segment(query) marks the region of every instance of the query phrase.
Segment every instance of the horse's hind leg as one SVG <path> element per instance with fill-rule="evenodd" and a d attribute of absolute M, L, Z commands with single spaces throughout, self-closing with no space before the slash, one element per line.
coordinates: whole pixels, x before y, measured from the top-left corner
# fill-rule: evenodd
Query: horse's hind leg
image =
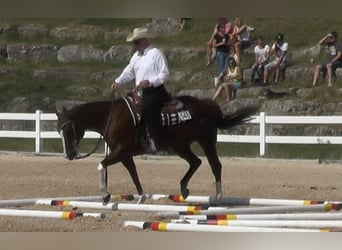
<path fill-rule="evenodd" d="M 191 178 L 196 171 L 198 169 L 202 162 L 191 150 L 189 145 L 186 146 L 178 147 L 173 148 L 176 153 L 182 158 L 188 162 L 190 167 L 182 179 L 180 183 L 181 189 L 181 193 L 184 198 L 187 198 L 189 194 L 188 185 L 189 182 Z"/>
<path fill-rule="evenodd" d="M 218 157 L 216 148 L 216 144 L 215 140 L 211 142 L 209 141 L 204 141 L 206 142 L 199 141 L 199 143 L 203 149 L 205 153 L 209 163 L 211 167 L 212 173 L 214 174 L 216 186 L 216 199 L 219 200 L 222 198 L 222 185 L 221 181 L 222 167 Z"/>

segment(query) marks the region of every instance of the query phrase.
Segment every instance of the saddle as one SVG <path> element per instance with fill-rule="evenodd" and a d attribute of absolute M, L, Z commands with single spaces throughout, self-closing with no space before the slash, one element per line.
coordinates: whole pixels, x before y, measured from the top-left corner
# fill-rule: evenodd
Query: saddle
<path fill-rule="evenodd" d="M 179 99 L 173 96 L 172 99 L 164 104 L 161 111 L 161 124 L 165 127 L 172 126 L 184 123 L 192 118 L 190 111 L 186 108 L 183 102 Z M 123 97 L 129 109 L 135 126 L 139 126 L 141 123 L 141 115 L 142 97 L 135 91 L 131 91 L 127 96 Z"/>

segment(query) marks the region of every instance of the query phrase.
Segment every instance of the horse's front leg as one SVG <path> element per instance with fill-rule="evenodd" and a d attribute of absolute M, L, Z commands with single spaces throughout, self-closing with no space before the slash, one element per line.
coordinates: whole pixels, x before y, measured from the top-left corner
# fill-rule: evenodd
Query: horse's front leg
<path fill-rule="evenodd" d="M 108 203 L 110 200 L 111 196 L 108 192 L 108 176 L 107 165 L 105 168 L 102 163 L 99 163 L 98 168 L 98 170 L 100 174 L 100 183 L 99 187 L 102 193 L 103 193 L 102 198 L 104 203 Z"/>
<path fill-rule="evenodd" d="M 130 156 L 121 160 L 121 161 L 128 171 L 131 177 L 139 195 L 139 198 L 138 203 L 144 203 L 146 199 L 146 196 L 141 185 L 135 164 L 132 156 Z"/>
<path fill-rule="evenodd" d="M 111 197 L 110 193 L 108 191 L 108 175 L 107 168 L 108 166 L 116 163 L 119 162 L 116 151 L 111 151 L 111 152 L 105 159 L 101 161 L 98 166 L 98 170 L 100 174 L 100 183 L 99 187 L 102 193 L 102 198 L 104 203 L 108 203 L 110 201 Z"/>

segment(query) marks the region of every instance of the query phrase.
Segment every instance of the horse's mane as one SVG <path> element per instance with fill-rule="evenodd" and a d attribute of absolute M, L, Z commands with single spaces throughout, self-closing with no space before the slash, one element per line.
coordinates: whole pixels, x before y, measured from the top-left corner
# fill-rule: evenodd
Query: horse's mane
<path fill-rule="evenodd" d="M 71 109 L 67 112 L 71 114 L 76 113 L 83 110 L 89 110 L 90 107 L 103 106 L 105 106 L 113 102 L 109 101 L 95 101 L 93 102 L 86 102 L 75 106 L 71 108 Z M 116 99 L 114 102 L 117 101 Z"/>

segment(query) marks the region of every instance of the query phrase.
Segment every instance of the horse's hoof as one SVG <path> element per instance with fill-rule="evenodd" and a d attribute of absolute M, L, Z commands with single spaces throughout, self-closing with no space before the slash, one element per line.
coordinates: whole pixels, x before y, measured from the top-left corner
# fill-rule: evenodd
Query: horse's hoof
<path fill-rule="evenodd" d="M 220 201 L 222 198 L 222 193 L 218 193 L 217 195 L 216 193 L 216 201 Z"/>
<path fill-rule="evenodd" d="M 107 192 L 108 193 L 105 193 L 102 197 L 103 203 L 108 203 L 109 202 L 111 198 L 111 194 Z"/>
<path fill-rule="evenodd" d="M 184 199 L 186 199 L 189 195 L 190 193 L 188 188 L 186 188 L 182 190 L 181 193 Z"/>
<path fill-rule="evenodd" d="M 146 200 L 147 198 L 145 194 L 142 195 L 141 194 L 138 200 L 137 204 L 143 204 Z"/>

